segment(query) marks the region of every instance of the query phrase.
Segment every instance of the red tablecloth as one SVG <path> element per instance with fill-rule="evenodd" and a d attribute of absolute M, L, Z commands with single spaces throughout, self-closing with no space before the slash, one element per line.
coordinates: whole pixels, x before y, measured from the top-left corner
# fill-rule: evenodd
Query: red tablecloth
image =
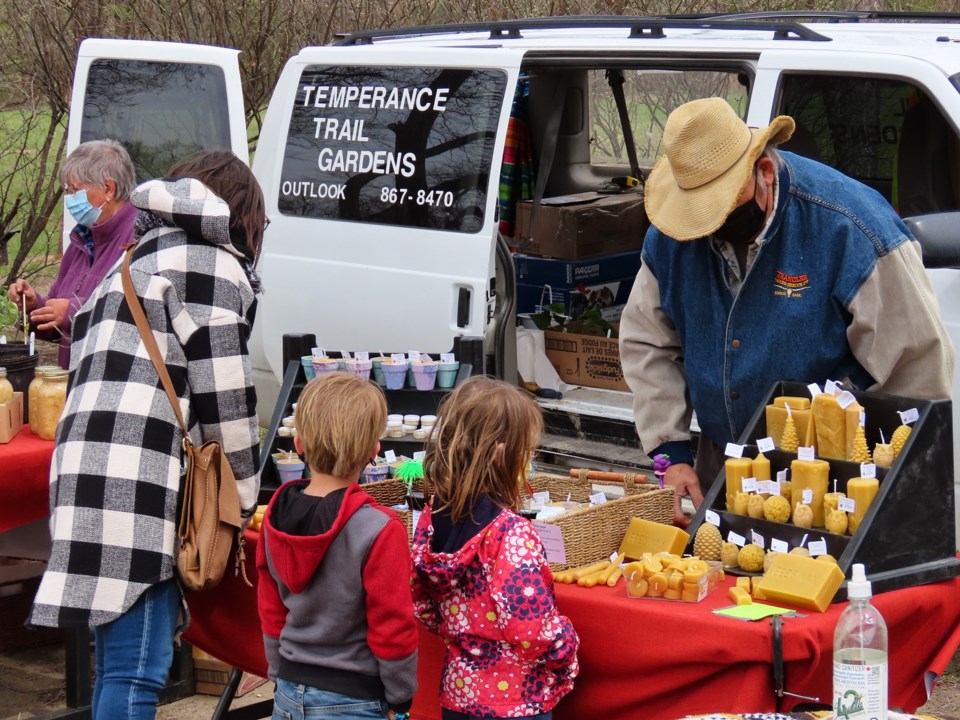
<path fill-rule="evenodd" d="M 49 516 L 49 469 L 54 443 L 41 439 L 30 432 L 26 424 L 19 434 L 9 443 L 0 445 L 0 513 L 0 532 Z"/>
<path fill-rule="evenodd" d="M 710 610 L 730 605 L 726 592 L 733 579 L 729 579 L 700 604 L 627 598 L 623 587 L 586 589 L 558 584 L 556 593 L 560 610 L 571 618 L 581 638 L 581 671 L 572 693 L 561 702 L 554 714 L 556 718 L 673 718 L 712 711 L 753 712 L 774 710 L 771 627 L 768 620 L 751 623 L 715 616 Z M 926 700 L 924 676 L 928 670 L 941 675 L 960 644 L 960 578 L 877 595 L 874 599 L 890 630 L 890 705 L 912 712 Z M 201 649 L 245 671 L 264 676 L 265 663 L 256 608 L 256 592 L 231 575 L 217 590 L 188 597 L 193 619 L 186 638 Z M 845 603 L 832 605 L 826 613 L 806 612 L 806 617 L 784 619 L 783 650 L 786 664 L 785 689 L 798 694 L 820 696 L 822 702 L 830 704 L 833 630 Z M 434 636 L 421 629 L 419 676 L 420 690 L 414 704 L 414 717 L 425 719 L 440 718 L 438 692 L 444 645 Z M 254 562 L 256 535 L 247 532 L 248 576 L 256 584 Z M 798 701 L 785 697 L 784 711 Z"/>

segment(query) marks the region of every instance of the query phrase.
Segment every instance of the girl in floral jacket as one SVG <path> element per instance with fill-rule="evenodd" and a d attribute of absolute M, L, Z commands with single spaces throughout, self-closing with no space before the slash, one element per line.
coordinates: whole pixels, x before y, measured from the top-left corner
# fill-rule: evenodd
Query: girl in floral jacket
<path fill-rule="evenodd" d="M 461 384 L 441 405 L 437 425 L 425 457 L 425 475 L 434 496 L 422 515 L 414 539 L 414 604 L 418 620 L 444 640 L 447 650 L 440 689 L 443 720 L 526 717 L 550 720 L 554 706 L 571 690 L 579 668 L 576 656 L 579 640 L 570 620 L 556 611 L 552 577 L 539 536 L 530 522 L 516 514 L 531 452 L 537 447 L 543 422 L 535 402 L 516 387 L 494 379 L 478 377 Z"/>

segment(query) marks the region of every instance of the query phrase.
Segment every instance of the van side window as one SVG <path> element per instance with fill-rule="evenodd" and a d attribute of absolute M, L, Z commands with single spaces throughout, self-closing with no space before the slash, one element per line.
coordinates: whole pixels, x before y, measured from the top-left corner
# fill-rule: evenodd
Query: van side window
<path fill-rule="evenodd" d="M 481 230 L 493 152 L 507 78 L 501 70 L 403 67 L 306 67 L 294 102 L 278 192 L 278 209 L 286 215 L 379 223 L 449 231 L 476 232 Z"/>
<path fill-rule="evenodd" d="M 734 70 L 644 69 L 623 69 L 624 79 L 623 89 L 626 108 L 630 108 L 629 115 L 639 163 L 643 168 L 651 168 L 663 153 L 662 135 L 667 116 L 678 106 L 695 99 L 718 96 L 725 98 L 741 117 L 745 117 L 747 109 L 748 89 L 743 83 L 745 79 L 740 72 Z M 590 143 L 590 158 L 593 165 L 629 166 L 628 158 L 623 142 L 623 134 L 617 105 L 605 70 L 590 70 L 589 81 L 591 136 Z"/>
<path fill-rule="evenodd" d="M 791 115 L 797 123 L 797 133 L 782 147 L 817 159 L 876 189 L 904 216 L 956 209 L 960 208 L 960 185 L 958 178 L 960 147 L 956 132 L 930 97 L 913 84 L 893 79 L 868 77 L 786 74 L 782 83 L 779 114 Z"/>
<path fill-rule="evenodd" d="M 135 165 L 138 180 L 164 176 L 173 164 L 205 148 L 231 148 L 224 73 L 221 68 L 209 65 L 133 60 L 102 59 L 94 61 L 90 67 L 84 100 L 81 142 L 106 138 L 117 140 L 127 148 Z"/>

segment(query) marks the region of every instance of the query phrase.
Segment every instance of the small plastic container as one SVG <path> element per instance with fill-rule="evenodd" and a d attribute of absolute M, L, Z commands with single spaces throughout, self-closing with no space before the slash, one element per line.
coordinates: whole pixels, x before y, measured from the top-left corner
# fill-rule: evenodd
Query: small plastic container
<path fill-rule="evenodd" d="M 416 427 L 420 425 L 421 420 L 421 416 L 416 414 L 407 414 L 403 416 L 403 423 L 406 425 L 410 425 Z"/>
<path fill-rule="evenodd" d="M 277 469 L 281 483 L 288 482 L 294 480 L 302 479 L 305 466 L 304 462 L 298 458 L 290 459 L 284 459 L 277 460 Z"/>
<path fill-rule="evenodd" d="M 283 418 L 281 422 L 282 426 L 291 428 L 295 427 L 295 415 L 291 415 Z"/>
<path fill-rule="evenodd" d="M 411 433 L 419 428 L 415 425 L 411 425 L 405 423 L 401 425 L 402 434 L 406 434 Z"/>
<path fill-rule="evenodd" d="M 678 570 L 669 571 L 668 567 L 662 571 L 643 578 L 645 585 L 638 582 L 644 571 L 630 567 L 642 564 L 638 562 L 626 563 L 623 572 L 627 596 L 633 598 L 671 600 L 679 602 L 700 602 L 717 587 L 723 575 L 722 563 L 715 561 L 705 561 L 709 568 L 693 582 L 687 582 L 682 571 Z M 654 575 L 662 575 L 663 579 L 658 581 L 666 583 L 664 592 L 651 594 L 651 581 Z M 679 573 L 678 580 L 670 581 L 674 573 Z"/>
<path fill-rule="evenodd" d="M 47 371 L 44 375 L 43 383 L 37 391 L 37 401 L 39 406 L 37 416 L 37 427 L 35 431 L 38 436 L 46 440 L 54 440 L 58 423 L 65 403 L 67 392 L 67 382 L 69 374 L 66 370 Z"/>
<path fill-rule="evenodd" d="M 402 423 L 404 418 L 404 414 L 387 414 L 387 420 L 388 424 L 392 422 Z"/>
<path fill-rule="evenodd" d="M 14 391 L 11 383 L 7 378 L 7 371 L 6 367 L 0 367 L 0 405 L 12 400 Z"/>
<path fill-rule="evenodd" d="M 422 427 L 427 428 L 432 428 L 436 423 L 437 419 L 437 415 L 421 415 L 420 418 L 420 423 Z"/>
<path fill-rule="evenodd" d="M 386 479 L 390 470 L 390 466 L 385 463 L 381 464 L 369 464 L 361 471 L 361 484 L 381 481 Z"/>
<path fill-rule="evenodd" d="M 390 437 L 401 437 L 404 435 L 403 424 L 399 421 L 387 421 L 386 434 Z"/>

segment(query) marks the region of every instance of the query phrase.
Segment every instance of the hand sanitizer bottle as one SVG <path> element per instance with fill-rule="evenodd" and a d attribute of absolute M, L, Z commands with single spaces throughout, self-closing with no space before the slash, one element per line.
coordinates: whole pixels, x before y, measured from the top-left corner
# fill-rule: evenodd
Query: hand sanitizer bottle
<path fill-rule="evenodd" d="M 835 720 L 887 720 L 888 704 L 888 637 L 886 625 L 881 615 L 871 603 L 872 589 L 862 564 L 853 564 L 851 578 L 847 586 L 849 605 L 840 616 L 835 630 L 833 662 L 833 706 Z"/>

